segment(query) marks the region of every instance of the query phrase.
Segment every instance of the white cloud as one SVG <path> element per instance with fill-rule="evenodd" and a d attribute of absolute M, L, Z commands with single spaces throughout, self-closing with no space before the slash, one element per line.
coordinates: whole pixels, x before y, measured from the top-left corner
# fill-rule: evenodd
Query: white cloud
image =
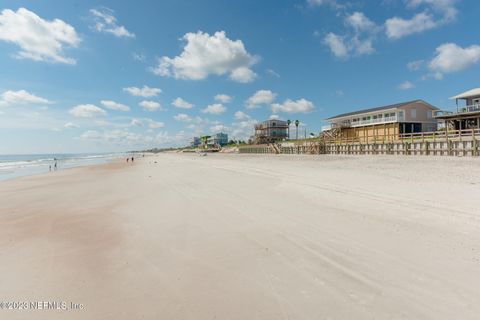
<path fill-rule="evenodd" d="M 206 108 L 201 111 L 204 113 L 214 114 L 216 115 L 224 113 L 226 110 L 226 106 L 225 108 L 222 104 L 216 103 L 217 104 L 212 104 L 207 106 Z"/>
<path fill-rule="evenodd" d="M 343 58 L 348 56 L 349 52 L 343 37 L 333 33 L 329 33 L 325 36 L 324 40 L 324 44 L 328 46 L 331 51 L 336 57 Z"/>
<path fill-rule="evenodd" d="M 145 54 L 136 52 L 133 52 L 132 54 L 132 58 L 136 61 L 140 62 L 144 62 L 146 61 L 146 57 Z"/>
<path fill-rule="evenodd" d="M 214 98 L 215 101 L 222 103 L 230 103 L 232 101 L 232 97 L 228 95 L 224 94 L 217 94 Z"/>
<path fill-rule="evenodd" d="M 213 134 L 213 132 L 223 132 L 228 130 L 228 129 L 225 125 L 221 124 L 216 124 L 218 125 L 215 125 L 211 127 L 210 126 L 210 130 Z"/>
<path fill-rule="evenodd" d="M 321 6 L 328 5 L 334 8 L 339 9 L 345 7 L 336 0 L 307 0 L 307 4 L 311 6 Z"/>
<path fill-rule="evenodd" d="M 247 83 L 251 82 L 255 80 L 257 76 L 257 74 L 250 69 L 246 67 L 242 67 L 236 69 L 232 71 L 229 77 L 231 80 L 242 83 Z"/>
<path fill-rule="evenodd" d="M 336 90 L 335 94 L 340 97 L 340 96 L 344 96 L 345 94 L 343 90 Z"/>
<path fill-rule="evenodd" d="M 68 129 L 80 128 L 79 127 L 79 126 L 71 122 L 66 122 L 68 123 L 65 123 L 64 127 Z"/>
<path fill-rule="evenodd" d="M 14 91 L 8 90 L 0 94 L 0 106 L 21 105 L 45 105 L 53 103 L 46 99 L 32 94 L 24 90 Z"/>
<path fill-rule="evenodd" d="M 267 69 L 266 72 L 270 75 L 277 78 L 280 78 L 280 74 L 275 71 L 276 70 L 271 69 Z"/>
<path fill-rule="evenodd" d="M 166 125 L 162 122 L 158 122 L 151 119 L 146 119 L 146 120 L 148 123 L 149 128 L 152 129 L 157 129 L 162 128 Z"/>
<path fill-rule="evenodd" d="M 412 61 L 408 63 L 407 64 L 407 68 L 412 71 L 416 71 L 423 67 L 423 63 L 424 65 L 424 60 L 414 60 L 416 61 Z"/>
<path fill-rule="evenodd" d="M 279 120 L 280 118 L 280 116 L 276 114 L 273 114 L 269 116 L 269 119 L 272 120 Z"/>
<path fill-rule="evenodd" d="M 354 12 L 354 13 L 346 17 L 345 22 L 345 23 L 353 28 L 358 31 L 363 31 L 367 30 L 368 31 L 377 27 L 376 24 L 367 17 L 366 17 L 364 13 L 360 12 Z"/>
<path fill-rule="evenodd" d="M 98 131 L 94 130 L 89 130 L 85 132 L 80 136 L 81 139 L 88 140 L 93 140 L 100 139 L 101 137 L 100 133 Z"/>
<path fill-rule="evenodd" d="M 175 121 L 176 120 L 182 122 L 191 122 L 193 120 L 190 116 L 186 114 L 181 113 L 174 116 Z"/>
<path fill-rule="evenodd" d="M 16 12 L 9 9 L 5 9 L 1 12 L 0 19 L 0 40 L 14 43 L 20 47 L 20 51 L 17 52 L 16 57 L 30 59 L 37 61 L 46 61 L 55 63 L 76 64 L 75 60 L 64 55 L 64 50 L 65 46 L 77 47 L 81 41 L 74 28 L 60 19 L 56 19 L 51 21 L 45 20 L 34 13 L 24 8 L 19 8 Z"/>
<path fill-rule="evenodd" d="M 162 91 L 161 89 L 157 88 L 152 88 L 145 85 L 141 88 L 135 87 L 131 87 L 123 88 L 123 92 L 124 91 L 134 96 L 147 98 L 150 97 L 158 96 Z"/>
<path fill-rule="evenodd" d="M 282 104 L 277 104 L 279 103 L 272 104 L 272 112 L 275 113 L 283 112 L 290 113 L 307 113 L 311 112 L 315 110 L 315 107 L 313 103 L 303 98 L 295 101 L 288 99 Z"/>
<path fill-rule="evenodd" d="M 457 0 L 406 0 L 407 7 L 411 9 L 416 9 L 421 6 L 425 6 L 425 11 L 418 13 L 409 19 L 394 17 L 386 20 L 385 25 L 386 35 L 391 39 L 398 39 L 412 34 L 419 33 L 438 27 L 455 20 L 457 15 L 458 11 L 455 7 Z"/>
<path fill-rule="evenodd" d="M 269 104 L 273 103 L 277 95 L 277 94 L 269 90 L 260 90 L 246 100 L 246 107 L 250 109 L 257 108 L 261 106 L 262 105 Z"/>
<path fill-rule="evenodd" d="M 129 125 L 134 126 L 143 126 L 143 124 L 142 120 L 134 118 L 134 119 L 131 120 L 131 124 Z"/>
<path fill-rule="evenodd" d="M 237 122 L 232 123 L 230 132 L 229 133 L 230 136 L 235 139 L 246 140 L 248 140 L 250 136 L 254 133 L 254 125 L 258 123 L 259 122 L 255 119 L 250 118 Z"/>
<path fill-rule="evenodd" d="M 69 110 L 69 113 L 75 116 L 75 117 L 86 118 L 91 118 L 97 116 L 103 116 L 107 114 L 106 111 L 92 104 L 84 104 L 82 105 L 78 105 Z"/>
<path fill-rule="evenodd" d="M 177 108 L 186 109 L 190 109 L 194 107 L 194 105 L 190 103 L 179 97 L 177 97 L 171 104 Z"/>
<path fill-rule="evenodd" d="M 234 115 L 235 119 L 239 120 L 243 120 L 250 119 L 250 116 L 247 114 L 241 111 L 236 111 Z"/>
<path fill-rule="evenodd" d="M 480 61 L 480 45 L 474 45 L 464 48 L 461 47 L 453 43 L 446 43 L 436 48 L 436 56 L 430 61 L 428 66 L 431 71 L 434 72 L 434 78 L 441 79 L 443 74 L 457 72 L 466 69 Z"/>
<path fill-rule="evenodd" d="M 385 23 L 386 29 L 386 33 L 387 37 L 393 39 L 397 39 L 416 33 L 420 33 L 427 30 L 435 28 L 437 25 L 437 23 L 432 15 L 425 13 L 418 13 L 411 19 L 405 19 L 396 17 L 388 19 Z"/>
<path fill-rule="evenodd" d="M 140 134 L 130 132 L 126 129 L 121 130 L 108 130 L 101 132 L 94 130 L 90 130 L 83 133 L 79 138 L 83 140 L 92 140 L 105 143 L 111 146 L 111 144 L 117 144 L 122 146 L 131 145 L 137 145 L 141 147 L 148 143 L 150 143 L 154 140 L 148 136 L 144 136 Z"/>
<path fill-rule="evenodd" d="M 95 23 L 93 27 L 96 31 L 100 32 L 109 33 L 114 35 L 118 37 L 129 37 L 131 38 L 136 36 L 129 31 L 123 26 L 117 24 L 117 20 L 112 9 L 106 8 L 102 8 L 100 9 L 91 9 L 90 13 L 93 18 L 94 22 Z"/>
<path fill-rule="evenodd" d="M 325 4 L 331 1 L 327 0 L 307 0 L 307 3 L 313 6 L 320 6 Z"/>
<path fill-rule="evenodd" d="M 441 22 L 449 22 L 455 20 L 457 15 L 458 11 L 455 7 L 455 5 L 459 0 L 407 0 L 407 6 L 415 10 L 418 6 L 424 5 L 430 8 L 434 11 L 439 12 L 442 16 Z"/>
<path fill-rule="evenodd" d="M 402 83 L 398 86 L 398 89 L 403 90 L 407 90 L 411 89 L 415 87 L 414 84 L 409 81 L 406 81 Z"/>
<path fill-rule="evenodd" d="M 127 106 L 123 104 L 118 103 L 110 100 L 101 100 L 101 104 L 106 108 L 113 110 L 125 111 L 125 112 L 130 110 L 131 109 Z"/>
<path fill-rule="evenodd" d="M 255 78 L 255 74 L 250 68 L 256 63 L 258 59 L 247 52 L 243 43 L 241 40 L 232 40 L 227 37 L 224 31 L 217 32 L 211 36 L 207 33 L 200 31 L 196 33 L 187 33 L 181 39 L 186 42 L 182 53 L 178 56 L 171 58 L 165 56 L 159 59 L 159 65 L 152 70 L 155 74 L 162 76 L 168 76 L 180 79 L 202 80 L 206 78 L 210 75 L 222 75 L 229 74 L 232 80 L 240 82 L 247 82 L 251 81 Z"/>
<path fill-rule="evenodd" d="M 373 42 L 377 33 L 380 29 L 378 26 L 361 12 L 355 12 L 345 17 L 345 25 L 352 30 L 343 35 L 339 35 L 331 32 L 324 37 L 323 42 L 330 50 L 332 54 L 339 58 L 346 58 L 353 54 L 358 55 L 370 54 L 374 52 Z"/>
<path fill-rule="evenodd" d="M 161 109 L 161 104 L 157 102 L 153 101 L 149 101 L 145 100 L 139 103 L 139 107 L 140 105 L 144 110 L 151 111 L 155 111 Z"/>

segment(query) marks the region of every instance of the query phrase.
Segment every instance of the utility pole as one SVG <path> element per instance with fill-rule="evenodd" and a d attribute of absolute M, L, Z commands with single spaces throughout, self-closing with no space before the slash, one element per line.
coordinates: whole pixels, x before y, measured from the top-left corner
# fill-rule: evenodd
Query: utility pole
<path fill-rule="evenodd" d="M 290 129 L 289 131 L 290 127 L 291 121 L 289 118 L 287 121 L 288 129 L 287 127 L 288 137 L 288 141 L 290 138 Z"/>
<path fill-rule="evenodd" d="M 296 131 L 296 140 L 298 140 L 298 127 L 300 123 L 299 120 L 297 120 L 295 121 Z"/>

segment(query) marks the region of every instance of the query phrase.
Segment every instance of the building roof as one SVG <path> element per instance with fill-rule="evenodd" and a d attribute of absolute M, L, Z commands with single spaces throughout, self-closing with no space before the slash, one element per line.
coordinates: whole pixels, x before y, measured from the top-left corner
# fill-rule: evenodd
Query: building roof
<path fill-rule="evenodd" d="M 279 123 L 285 123 L 286 125 L 287 121 L 275 119 L 268 119 L 270 120 L 266 120 L 261 123 L 274 123 L 272 122 Z"/>
<path fill-rule="evenodd" d="M 480 96 L 480 88 L 476 88 L 467 91 L 455 96 L 454 96 L 449 99 L 466 99 L 472 97 Z"/>
<path fill-rule="evenodd" d="M 411 101 L 394 104 L 378 107 L 360 110 L 347 113 L 340 114 L 326 119 L 326 120 L 330 120 L 338 118 L 346 117 L 355 115 L 359 114 L 368 113 L 385 110 L 399 108 L 413 103 L 420 102 L 424 103 L 432 107 L 433 109 L 437 110 L 439 109 L 435 107 L 424 101 L 420 99 L 416 100 Z"/>

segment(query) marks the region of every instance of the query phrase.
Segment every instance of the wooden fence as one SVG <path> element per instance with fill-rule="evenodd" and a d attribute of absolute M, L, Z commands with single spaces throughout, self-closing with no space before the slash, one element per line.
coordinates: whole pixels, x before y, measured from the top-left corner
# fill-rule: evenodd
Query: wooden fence
<path fill-rule="evenodd" d="M 357 139 L 320 139 L 298 142 L 293 146 L 271 145 L 251 145 L 239 148 L 239 153 L 274 154 L 339 154 L 348 155 L 355 154 L 359 155 L 363 154 L 408 155 L 457 156 L 480 156 L 480 129 L 469 129 L 465 130 L 427 132 L 396 135 L 395 139 L 389 137 L 379 140 L 364 142 Z"/>

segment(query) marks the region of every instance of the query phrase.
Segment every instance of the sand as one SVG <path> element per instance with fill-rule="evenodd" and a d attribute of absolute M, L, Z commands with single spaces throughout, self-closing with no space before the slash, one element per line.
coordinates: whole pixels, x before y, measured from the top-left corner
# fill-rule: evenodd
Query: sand
<path fill-rule="evenodd" d="M 480 313 L 480 158 L 358 156 L 292 156 L 216 154 L 203 157 L 193 154 L 162 154 L 137 160 L 133 166 L 122 162 L 70 170 L 0 182 L 0 301 L 60 301 L 77 303 L 78 310 L 0 310 L 0 319 L 193 319 L 477 319 Z"/>

